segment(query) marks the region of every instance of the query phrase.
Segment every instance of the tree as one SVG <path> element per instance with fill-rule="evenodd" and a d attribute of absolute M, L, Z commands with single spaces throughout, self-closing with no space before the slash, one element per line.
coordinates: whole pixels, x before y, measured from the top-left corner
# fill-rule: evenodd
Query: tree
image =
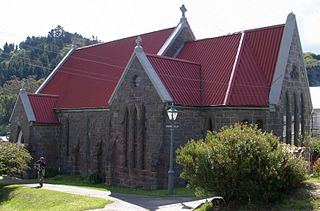
<path fill-rule="evenodd" d="M 23 174 L 28 168 L 29 170 L 28 164 L 32 158 L 28 151 L 23 147 L 13 143 L 8 142 L 0 141 L 0 175 L 4 175 L 15 176 Z"/>
<path fill-rule="evenodd" d="M 233 126 L 227 127 L 216 134 L 208 132 L 205 140 L 201 139 L 198 141 L 192 140 L 185 146 L 177 150 L 177 163 L 183 165 L 184 169 L 181 175 L 188 183 L 192 187 L 196 188 L 198 194 L 217 194 L 224 197 L 227 200 L 243 200 L 252 201 L 256 200 L 268 202 L 277 199 L 280 195 L 293 189 L 294 188 L 300 186 L 306 172 L 306 163 L 302 157 L 291 154 L 288 145 L 280 143 L 277 137 L 269 133 L 263 132 L 255 127 L 237 124 Z"/>

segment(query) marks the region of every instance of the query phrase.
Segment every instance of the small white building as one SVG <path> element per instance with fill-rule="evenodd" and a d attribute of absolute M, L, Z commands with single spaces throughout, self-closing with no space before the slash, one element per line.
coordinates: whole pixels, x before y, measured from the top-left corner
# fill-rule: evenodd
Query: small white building
<path fill-rule="evenodd" d="M 310 87 L 310 92 L 313 106 L 312 121 L 312 125 L 311 129 L 313 133 L 317 134 L 317 137 L 320 138 L 320 86 L 316 87 Z"/>
<path fill-rule="evenodd" d="M 8 141 L 8 140 L 6 136 L 0 136 L 0 141 Z"/>

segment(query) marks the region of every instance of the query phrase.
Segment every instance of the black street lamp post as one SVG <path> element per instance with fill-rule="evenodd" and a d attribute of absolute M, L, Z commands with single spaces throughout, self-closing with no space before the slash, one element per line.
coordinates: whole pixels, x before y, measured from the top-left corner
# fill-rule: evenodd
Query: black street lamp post
<path fill-rule="evenodd" d="M 167 110 L 167 112 L 169 119 L 171 123 L 170 132 L 171 132 L 170 143 L 170 158 L 169 162 L 168 179 L 168 192 L 170 195 L 173 194 L 174 178 L 173 161 L 173 139 L 174 125 L 174 121 L 176 120 L 178 112 L 177 111 L 172 105 L 170 109 Z"/>

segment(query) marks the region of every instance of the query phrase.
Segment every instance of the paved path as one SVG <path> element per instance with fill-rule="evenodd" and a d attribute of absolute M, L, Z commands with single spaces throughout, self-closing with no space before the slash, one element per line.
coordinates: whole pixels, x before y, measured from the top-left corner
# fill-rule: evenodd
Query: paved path
<path fill-rule="evenodd" d="M 72 186 L 62 185 L 44 184 L 44 189 L 48 189 L 58 191 L 69 193 L 89 196 L 94 197 L 98 197 L 108 199 L 114 202 L 101 209 L 95 209 L 95 211 L 117 211 L 121 210 L 130 211 L 153 210 L 167 211 L 188 210 L 192 210 L 207 199 L 201 199 L 194 197 L 161 197 L 145 196 L 129 194 L 112 193 L 108 191 L 104 191 L 84 188 Z M 27 186 L 34 187 L 38 187 L 38 184 L 21 184 Z M 5 182 L 3 181 L 0 180 L 0 182 Z"/>

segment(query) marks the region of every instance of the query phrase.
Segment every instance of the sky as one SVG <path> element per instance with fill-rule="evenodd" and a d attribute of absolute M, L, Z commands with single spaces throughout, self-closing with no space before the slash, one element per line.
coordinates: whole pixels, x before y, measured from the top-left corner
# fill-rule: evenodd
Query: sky
<path fill-rule="evenodd" d="M 303 51 L 320 54 L 320 0 L 157 0 L 85 0 L 56 0 L 52 1 L 40 0 L 0 0 L 0 48 L 5 42 L 18 44 L 29 36 L 46 36 L 50 30 L 60 24 L 66 31 L 75 32 L 87 37 L 97 36 L 99 40 L 106 42 L 135 35 L 177 26 L 181 16 L 180 6 L 184 4 L 187 9 L 186 17 L 197 39 L 214 37 L 249 29 L 285 23 L 287 15 L 292 11 L 296 16 Z"/>

